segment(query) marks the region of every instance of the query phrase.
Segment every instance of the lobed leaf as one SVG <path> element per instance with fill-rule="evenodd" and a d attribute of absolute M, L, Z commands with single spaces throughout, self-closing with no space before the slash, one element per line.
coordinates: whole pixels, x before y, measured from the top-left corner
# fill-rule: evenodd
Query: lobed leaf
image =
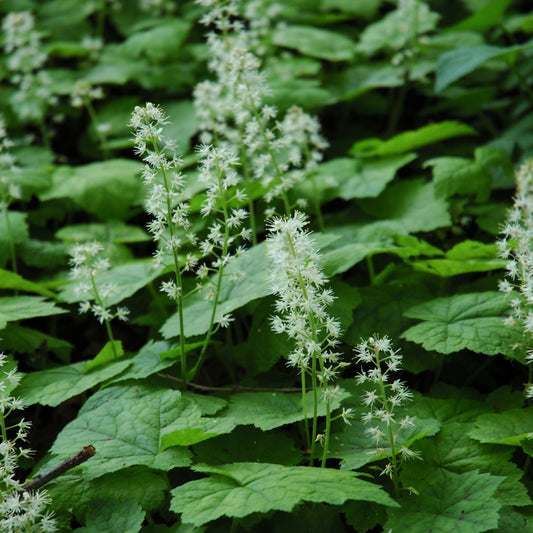
<path fill-rule="evenodd" d="M 55 463 L 78 452 L 79 444 L 90 443 L 96 447 L 96 455 L 85 464 L 87 480 L 95 479 L 105 474 L 137 465 L 144 465 L 156 470 L 167 470 L 189 464 L 191 455 L 188 450 L 178 447 L 161 450 L 162 437 L 165 428 L 171 425 L 179 417 L 191 400 L 183 400 L 180 392 L 137 383 L 112 386 L 97 392 L 83 406 L 76 419 L 69 423 L 59 434 L 50 451 L 56 456 Z M 40 470 L 47 465 L 40 464 Z"/>
<path fill-rule="evenodd" d="M 39 296 L 6 296 L 0 298 L 0 328 L 5 327 L 8 322 L 10 322 L 38 317 L 43 317 L 66 313 L 66 310 L 58 307 L 52 302 L 48 301 L 44 298 Z"/>
<path fill-rule="evenodd" d="M 479 474 L 476 470 L 452 477 L 442 477 L 429 485 L 418 495 L 404 498 L 400 509 L 390 509 L 389 518 L 384 528 L 413 533 L 426 533 L 430 531 L 435 531 L 463 533 L 474 533 L 486 531 L 495 528 L 498 523 L 498 512 L 501 506 L 494 494 L 504 478 L 500 476 L 493 476 L 489 474 Z"/>
<path fill-rule="evenodd" d="M 171 510 L 181 514 L 182 521 L 199 526 L 223 516 L 242 518 L 253 513 L 264 513 L 274 510 L 290 512 L 298 504 L 305 501 L 327 503 L 331 505 L 340 505 L 349 500 L 360 500 L 374 502 L 393 507 L 397 505 L 379 486 L 357 478 L 353 472 L 305 467 L 292 467 L 263 463 L 235 463 L 218 466 L 194 465 L 193 470 L 210 474 L 208 478 L 192 481 L 172 490 Z"/>
<path fill-rule="evenodd" d="M 533 40 L 523 44 L 505 47 L 487 45 L 469 46 L 456 48 L 448 51 L 441 55 L 437 64 L 435 84 L 435 92 L 440 92 L 457 80 L 473 71 L 478 67 L 490 59 L 499 58 L 526 50 L 533 46 Z"/>
<path fill-rule="evenodd" d="M 301 53 L 305 55 L 331 61 L 349 61 L 354 58 L 355 47 L 355 43 L 347 37 L 339 33 L 309 26 L 300 26 L 292 25 L 278 28 L 274 32 L 272 37 L 273 43 L 279 46 L 296 49 Z"/>
<path fill-rule="evenodd" d="M 41 200 L 49 200 L 59 198 L 69 198 L 85 210 L 96 215 L 102 219 L 123 219 L 128 217 L 130 208 L 134 204 L 139 204 L 142 194 L 141 180 L 136 176 L 142 168 L 142 163 L 125 159 L 113 159 L 75 167 L 60 166 L 53 175 L 53 185 L 46 191 L 40 195 Z"/>
<path fill-rule="evenodd" d="M 525 409 L 513 409 L 498 413 L 488 413 L 480 415 L 475 422 L 476 428 L 469 432 L 469 436 L 484 443 L 505 444 L 503 445 L 519 446 L 522 441 L 533 437 L 533 408 L 527 408 Z"/>
<path fill-rule="evenodd" d="M 37 403 L 54 407 L 65 401 L 94 387 L 116 376 L 126 369 L 131 364 L 128 360 L 120 359 L 98 367 L 91 372 L 86 373 L 87 360 L 42 371 L 37 371 L 24 375 L 16 393 L 25 399 L 26 406 Z"/>
<path fill-rule="evenodd" d="M 424 321 L 410 328 L 402 334 L 403 338 L 420 344 L 427 350 L 435 350 L 441 353 L 448 354 L 459 351 L 466 348 L 475 352 L 493 355 L 501 353 L 510 356 L 517 356 L 512 346 L 522 340 L 522 330 L 518 327 L 509 327 L 504 324 L 502 315 L 508 311 L 509 305 L 509 296 L 498 292 L 483 292 L 481 293 L 471 293 L 436 299 L 411 308 L 403 314 L 410 318 L 417 318 Z"/>

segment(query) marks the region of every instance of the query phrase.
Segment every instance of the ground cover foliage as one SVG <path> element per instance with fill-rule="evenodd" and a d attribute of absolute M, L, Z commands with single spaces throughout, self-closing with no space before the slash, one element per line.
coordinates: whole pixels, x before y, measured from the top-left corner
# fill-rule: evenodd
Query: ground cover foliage
<path fill-rule="evenodd" d="M 0 64 L 0 288 L 0 406 L 1 531 L 223 532 L 227 531 L 482 532 L 532 531 L 531 471 L 533 324 L 533 192 L 532 137 L 533 19 L 526 2 L 506 0 L 386 0 L 204 1 L 103 0 L 99 2 L 13 0 L 0 5 L 3 53 Z M 32 492 L 22 486 L 91 445 L 87 460 Z"/>

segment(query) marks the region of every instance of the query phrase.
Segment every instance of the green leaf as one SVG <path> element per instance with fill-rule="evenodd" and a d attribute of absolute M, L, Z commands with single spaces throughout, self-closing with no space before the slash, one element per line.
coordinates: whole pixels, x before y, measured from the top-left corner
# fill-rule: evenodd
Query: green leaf
<path fill-rule="evenodd" d="M 431 297 L 431 293 L 423 283 L 398 283 L 382 286 L 378 285 L 360 288 L 362 303 L 354 310 L 354 325 L 349 329 L 344 338 L 348 344 L 355 345 L 361 342 L 361 338 L 366 338 L 382 330 L 386 323 L 386 333 L 393 337 L 398 336 L 407 328 L 407 321 L 403 315 L 404 311 L 416 304 Z"/>
<path fill-rule="evenodd" d="M 349 61 L 353 59 L 355 50 L 355 43 L 347 37 L 339 33 L 313 27 L 309 26 L 299 26 L 294 25 L 277 28 L 274 32 L 272 37 L 273 43 L 279 46 L 296 49 L 301 53 L 305 55 L 331 61 Z"/>
<path fill-rule="evenodd" d="M 99 287 L 103 284 L 110 284 L 116 288 L 112 291 L 105 303 L 109 306 L 117 304 L 129 297 L 142 288 L 161 275 L 162 267 L 154 267 L 153 261 L 149 260 L 137 260 L 114 267 L 107 271 L 99 272 L 96 276 L 96 282 Z M 71 304 L 87 298 L 76 293 L 76 288 L 79 282 L 73 281 L 63 287 L 60 293 L 60 299 Z"/>
<path fill-rule="evenodd" d="M 67 262 L 68 253 L 63 243 L 57 242 L 38 240 L 40 239 L 29 239 L 17 247 L 17 252 L 26 265 L 49 270 L 63 267 Z"/>
<path fill-rule="evenodd" d="M 466 273 L 475 272 L 486 272 L 505 268 L 506 263 L 504 260 L 497 258 L 497 250 L 495 244 L 485 244 L 480 242 L 467 240 L 456 245 L 446 253 L 446 258 L 415 261 L 410 264 L 417 270 L 444 277 L 449 277 Z"/>
<path fill-rule="evenodd" d="M 11 260 L 11 240 L 14 245 L 18 245 L 26 242 L 29 238 L 29 233 L 27 221 L 27 213 L 23 213 L 16 211 L 6 211 L 0 218 L 0 266 L 4 266 L 7 262 Z M 6 212 L 9 219 L 9 227 L 6 221 Z"/>
<path fill-rule="evenodd" d="M 430 484 L 418 495 L 414 495 L 403 499 L 400 510 L 391 509 L 388 513 L 389 519 L 384 527 L 396 531 L 409 531 L 409 533 L 426 533 L 430 531 L 465 533 L 474 533 L 486 531 L 496 527 L 498 523 L 498 512 L 501 505 L 493 495 L 504 478 L 500 476 L 493 476 L 489 474 L 479 474 L 477 470 L 449 478 L 443 477 Z"/>
<path fill-rule="evenodd" d="M 497 445 L 479 443 L 470 438 L 469 433 L 472 427 L 472 423 L 452 422 L 444 425 L 436 437 L 419 442 L 417 446 L 423 460 L 405 464 L 402 473 L 402 484 L 415 487 L 420 492 L 424 491 L 426 486 L 432 482 L 431 480 L 442 476 L 449 477 L 477 470 L 495 475 L 499 475 L 505 478 L 498 489 L 497 498 L 501 504 L 520 505 L 527 505 L 532 504 L 526 489 L 519 479 L 524 475 L 517 465 L 512 462 L 512 449 Z"/>
<path fill-rule="evenodd" d="M 512 3 L 512 0 L 490 0 L 480 9 L 470 16 L 451 27 L 446 29 L 446 31 L 469 31 L 484 32 L 488 30 L 492 27 L 501 25 L 504 18 L 504 13 Z"/>
<path fill-rule="evenodd" d="M 381 50 L 389 50 L 396 51 L 408 45 L 411 40 L 415 40 L 418 35 L 431 31 L 435 28 L 440 17 L 437 13 L 432 12 L 425 3 L 418 2 L 413 4 L 406 4 L 387 14 L 378 21 L 367 26 L 362 33 L 357 48 L 363 53 L 370 56 Z"/>
<path fill-rule="evenodd" d="M 394 178 L 398 170 L 416 158 L 414 153 L 373 159 L 337 158 L 321 164 L 310 178 L 298 184 L 295 188 L 300 195 L 304 195 L 310 198 L 328 201 L 338 198 L 348 200 L 355 198 L 377 197 Z"/>
<path fill-rule="evenodd" d="M 52 187 L 40 196 L 43 201 L 58 198 L 69 198 L 85 210 L 103 219 L 123 219 L 128 217 L 130 208 L 134 204 L 139 204 L 142 194 L 142 184 L 138 176 L 143 164 L 132 160 L 122 159 L 114 159 L 76 167 L 61 166 L 54 174 Z"/>
<path fill-rule="evenodd" d="M 420 179 L 413 179 L 396 183 L 389 187 L 376 199 L 370 198 L 359 202 L 361 209 L 368 214 L 379 219 L 386 215 L 386 221 L 395 221 L 398 226 L 395 233 L 413 233 L 432 230 L 451 225 L 451 220 L 447 203 L 444 199 L 435 197 L 433 183 L 426 183 Z"/>
<path fill-rule="evenodd" d="M 484 443 L 492 443 L 505 445 L 518 446 L 523 440 L 532 438 L 533 408 L 527 408 L 525 409 L 513 409 L 499 413 L 488 413 L 480 415 L 475 422 L 476 429 L 469 432 L 469 436 Z"/>
<path fill-rule="evenodd" d="M 124 355 L 124 351 L 122 346 L 122 342 L 120 340 L 116 341 L 108 341 L 96 356 L 85 365 L 84 373 L 87 373 L 95 368 L 105 364 L 111 362 Z"/>
<path fill-rule="evenodd" d="M 8 324 L 1 332 L 3 350 L 27 354 L 40 354 L 45 350 L 55 354 L 63 361 L 69 361 L 69 356 L 73 347 L 69 342 L 45 334 L 37 330 L 20 326 L 16 324 Z"/>
<path fill-rule="evenodd" d="M 184 154 L 189 152 L 191 138 L 198 132 L 199 126 L 199 122 L 193 102 L 189 100 L 181 100 L 179 101 L 164 102 L 160 105 L 166 111 L 171 123 L 165 126 L 164 130 L 164 134 L 177 143 L 177 149 L 178 153 Z"/>
<path fill-rule="evenodd" d="M 338 94 L 339 100 L 352 100 L 361 96 L 375 88 L 381 88 L 400 87 L 405 85 L 405 65 L 392 65 L 390 61 L 378 61 L 374 60 L 368 64 L 358 64 L 351 66 L 339 73 L 331 76 L 331 80 L 336 83 L 330 89 L 334 94 Z M 411 82 L 416 81 L 425 82 L 429 74 L 432 74 L 435 68 L 435 60 L 419 59 L 414 58 L 410 64 L 409 79 Z"/>
<path fill-rule="evenodd" d="M 5 297 L 0 297 L 0 328 L 4 328 L 8 321 L 10 322 L 38 317 L 50 316 L 64 313 L 67 311 L 55 306 L 53 302 L 47 301 L 44 297 L 30 296 L 7 296 Z"/>
<path fill-rule="evenodd" d="M 267 262 L 265 249 L 267 244 L 264 242 L 249 249 L 234 259 L 224 271 L 224 277 L 215 319 L 215 324 L 219 321 L 222 315 L 229 313 L 243 306 L 249 302 L 270 294 L 271 290 L 268 284 L 264 269 Z M 185 330 L 185 336 L 188 337 L 205 333 L 208 329 L 212 310 L 212 302 L 206 301 L 202 294 L 197 292 L 184 300 Z M 164 338 L 171 338 L 180 334 L 179 318 L 177 312 L 167 320 L 161 329 Z M 322 248 L 337 238 L 335 235 L 313 235 L 317 248 Z M 237 277 L 236 281 L 227 282 L 235 273 Z"/>
<path fill-rule="evenodd" d="M 303 420 L 304 416 L 301 393 L 255 392 L 244 392 L 233 394 L 230 398 L 230 404 L 223 414 L 224 416 L 232 419 L 238 424 L 244 425 L 251 424 L 264 431 Z M 312 391 L 307 393 L 308 416 L 312 418 L 314 401 Z M 343 391 L 332 403 L 332 410 L 340 407 L 340 403 L 349 395 Z M 318 407 L 318 416 L 326 416 L 326 404 L 320 400 Z"/>
<path fill-rule="evenodd" d="M 55 296 L 52 292 L 37 284 L 25 279 L 21 276 L 13 272 L 0 269 L 0 289 L 5 289 L 18 290 L 36 293 L 45 296 L 53 298 Z"/>
<path fill-rule="evenodd" d="M 178 58 L 182 54 L 180 49 L 190 30 L 191 23 L 178 17 L 173 19 L 163 19 L 162 23 L 156 27 L 143 31 L 135 33 L 129 37 L 120 45 L 119 49 L 124 55 L 136 58 L 146 57 L 150 60 L 157 63 L 164 63 Z"/>
<path fill-rule="evenodd" d="M 298 504 L 304 501 L 327 503 L 333 505 L 340 505 L 349 500 L 359 500 L 375 502 L 389 506 L 397 505 L 380 487 L 357 478 L 353 472 L 305 467 L 288 467 L 273 464 L 243 463 L 215 466 L 195 465 L 194 470 L 211 474 L 209 478 L 192 481 L 172 490 L 171 510 L 182 515 L 182 521 L 199 526 L 223 516 L 242 518 L 253 513 L 264 513 L 274 510 L 290 512 Z"/>
<path fill-rule="evenodd" d="M 386 441 L 380 442 L 380 454 L 377 453 L 375 440 L 365 434 L 366 424 L 360 420 L 352 420 L 350 426 L 344 426 L 342 432 L 332 434 L 328 456 L 334 458 L 341 459 L 341 469 L 355 470 L 366 464 L 390 457 L 391 450 Z M 411 447 L 414 442 L 436 433 L 440 427 L 439 421 L 435 419 L 423 419 L 415 418 L 413 427 L 399 431 L 397 437 L 397 449 L 401 446 Z M 355 405 L 354 411 L 359 418 L 363 413 L 361 405 Z M 407 410 L 395 412 L 398 420 L 407 414 Z"/>
<path fill-rule="evenodd" d="M 425 126 L 416 130 L 403 132 L 385 141 L 378 139 L 368 139 L 355 143 L 350 150 L 351 155 L 361 157 L 372 157 L 392 155 L 406 153 L 421 147 L 437 143 L 447 139 L 468 135 L 476 135 L 477 133 L 473 128 L 459 121 L 446 121 Z"/>
<path fill-rule="evenodd" d="M 466 348 L 475 352 L 489 355 L 504 354 L 510 356 L 517 356 L 512 346 L 522 340 L 522 330 L 518 327 L 505 326 L 502 316 L 509 308 L 509 296 L 498 292 L 484 292 L 482 293 L 472 293 L 436 299 L 413 307 L 404 313 L 408 318 L 416 318 L 425 321 L 408 329 L 401 337 L 421 345 L 427 350 L 435 350 L 441 353 L 448 354 L 459 351 Z"/>
<path fill-rule="evenodd" d="M 129 359 L 130 365 L 120 375 L 113 378 L 114 383 L 131 379 L 142 379 L 171 366 L 175 363 L 175 359 L 164 359 L 163 353 L 169 350 L 169 344 L 163 341 L 156 342 L 150 341 L 145 345 L 139 351 L 133 358 Z"/>
<path fill-rule="evenodd" d="M 440 157 L 431 159 L 425 162 L 424 167 L 432 167 L 433 177 L 435 185 L 435 191 L 438 196 L 442 196 L 448 198 L 456 194 L 462 195 L 475 194 L 478 199 L 486 201 L 490 193 L 492 177 L 488 170 L 480 163 L 465 158 L 455 157 Z"/>
<path fill-rule="evenodd" d="M 440 92 L 457 80 L 473 71 L 489 59 L 502 58 L 507 55 L 510 59 L 516 53 L 529 49 L 533 46 L 533 41 L 519 45 L 504 47 L 484 45 L 460 47 L 446 52 L 440 56 L 437 64 L 435 84 L 435 92 Z"/>
<path fill-rule="evenodd" d="M 100 533 L 104 531 L 119 531 L 122 533 L 136 533 L 140 530 L 145 517 L 145 513 L 140 506 L 134 499 L 121 497 L 116 499 L 110 498 L 104 500 L 100 498 L 92 500 L 88 508 L 86 515 L 86 527 L 76 529 L 80 533 Z"/>
<path fill-rule="evenodd" d="M 63 227 L 55 233 L 55 238 L 73 243 L 96 240 L 103 243 L 109 242 L 118 243 L 134 243 L 150 241 L 150 237 L 141 227 L 128 225 L 118 220 L 110 220 L 105 223 L 78 224 Z"/>
<path fill-rule="evenodd" d="M 85 469 L 81 467 L 70 471 L 46 485 L 54 504 L 54 510 L 73 513 L 77 517 L 83 516 L 87 510 L 90 502 L 98 499 L 115 500 L 122 498 L 126 495 L 138 503 L 145 511 L 156 509 L 163 503 L 168 486 L 166 474 L 152 471 L 144 467 L 133 467 L 117 472 L 111 473 L 90 481 L 85 479 Z"/>
<path fill-rule="evenodd" d="M 27 406 L 37 403 L 54 407 L 68 399 L 81 393 L 121 373 L 130 365 L 130 361 L 122 359 L 100 366 L 90 373 L 85 373 L 86 361 L 58 367 L 47 370 L 33 372 L 24 376 L 17 390 L 17 394 L 24 398 Z"/>
<path fill-rule="evenodd" d="M 166 427 L 175 421 L 182 411 L 184 401 L 178 391 L 157 388 L 139 383 L 115 385 L 97 392 L 85 404 L 80 411 L 77 418 L 71 422 L 61 431 L 50 451 L 57 456 L 52 462 L 56 463 L 76 453 L 81 443 L 92 443 L 96 449 L 96 455 L 85 463 L 86 479 L 90 480 L 112 472 L 136 465 L 144 465 L 156 470 L 168 470 L 176 467 L 187 466 L 190 462 L 190 453 L 186 449 L 175 447 L 160 451 L 162 433 Z M 41 464 L 40 470 L 50 466 Z"/>
<path fill-rule="evenodd" d="M 228 417 L 216 418 L 218 417 L 202 417 L 202 410 L 197 404 L 182 402 L 179 407 L 181 411 L 176 413 L 176 419 L 162 430 L 160 445 L 161 452 L 173 446 L 186 446 L 200 442 L 222 434 L 229 433 L 237 426 L 236 421 Z"/>
<path fill-rule="evenodd" d="M 363 3 L 355 3 L 351 0 L 322 0 L 321 5 L 322 11 L 338 10 L 355 15 L 362 18 L 371 19 L 375 16 L 383 0 L 368 0 Z"/>

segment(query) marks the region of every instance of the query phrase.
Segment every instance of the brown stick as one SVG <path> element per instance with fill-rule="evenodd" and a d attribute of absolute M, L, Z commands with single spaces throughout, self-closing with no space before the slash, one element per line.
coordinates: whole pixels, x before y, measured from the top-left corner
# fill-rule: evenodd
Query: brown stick
<path fill-rule="evenodd" d="M 207 386 L 198 384 L 191 382 L 187 382 L 187 387 L 202 391 L 225 392 L 268 392 L 291 393 L 301 392 L 302 388 L 269 388 L 247 387 L 243 386 L 223 387 Z M 183 383 L 182 379 L 166 374 L 158 373 L 157 376 L 166 379 Z M 311 386 L 305 390 L 312 391 Z"/>
<path fill-rule="evenodd" d="M 34 479 L 25 483 L 22 488 L 23 491 L 31 491 L 36 490 L 52 480 L 66 472 L 72 468 L 81 464 L 86 461 L 91 457 L 95 455 L 96 451 L 95 447 L 91 445 L 83 447 L 82 450 L 73 456 L 66 459 L 54 467 L 42 474 L 37 475 Z"/>

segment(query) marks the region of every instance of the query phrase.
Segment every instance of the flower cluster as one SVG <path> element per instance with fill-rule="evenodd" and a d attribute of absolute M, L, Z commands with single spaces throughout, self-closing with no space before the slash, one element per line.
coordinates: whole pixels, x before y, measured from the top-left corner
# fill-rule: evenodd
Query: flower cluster
<path fill-rule="evenodd" d="M 306 376 L 310 376 L 314 399 L 313 431 L 311 435 L 307 434 L 312 458 L 316 439 L 320 440 L 324 445 L 322 461 L 322 467 L 326 462 L 329 439 L 332 401 L 341 393 L 339 387 L 333 384 L 339 369 L 346 364 L 340 361 L 337 350 L 341 329 L 339 322 L 328 314 L 326 309 L 334 300 L 333 292 L 324 286 L 327 280 L 320 267 L 319 258 L 312 238 L 306 230 L 307 221 L 305 215 L 296 211 L 291 218 L 273 218 L 269 224 L 269 235 L 267 239 L 267 254 L 270 266 L 269 284 L 273 293 L 277 296 L 275 307 L 277 313 L 271 317 L 271 328 L 278 334 L 284 333 L 294 342 L 294 348 L 288 356 L 288 365 L 299 369 L 301 374 L 304 417 L 307 422 L 306 393 Z M 317 408 L 320 391 L 326 407 L 326 429 L 324 435 L 317 435 Z M 343 411 L 342 418 L 348 422 L 350 411 Z"/>
<path fill-rule="evenodd" d="M 363 421 L 370 426 L 364 432 L 376 443 L 376 455 L 386 454 L 386 450 L 379 444 L 386 440 L 391 449 L 391 457 L 383 472 L 394 479 L 398 474 L 397 470 L 402 460 L 416 457 L 415 453 L 406 446 L 398 443 L 400 431 L 414 426 L 414 418 L 406 414 L 398 420 L 397 408 L 401 407 L 412 398 L 412 394 L 401 380 L 393 379 L 391 375 L 401 369 L 402 358 L 398 350 L 394 350 L 390 339 L 386 337 L 380 338 L 376 336 L 363 341 L 355 349 L 355 359 L 357 363 L 369 367 L 360 371 L 356 379 L 359 384 L 364 384 L 369 386 L 363 400 L 364 405 L 369 409 L 363 416 Z"/>
<path fill-rule="evenodd" d="M 499 257 L 506 260 L 506 279 L 499 281 L 499 291 L 512 295 L 511 304 L 511 313 L 505 320 L 506 324 L 511 325 L 517 324 L 521 325 L 527 338 L 528 350 L 526 357 L 526 362 L 531 368 L 533 361 L 533 200 L 533 160 L 530 159 L 523 163 L 516 175 L 517 190 L 512 209 L 508 213 L 507 220 L 501 232 L 502 237 L 497 243 Z M 529 383 L 526 389 L 527 398 L 533 398 L 533 387 L 530 376 Z"/>
<path fill-rule="evenodd" d="M 153 257 L 156 265 L 167 265 L 170 257 L 178 279 L 164 282 L 160 289 L 175 301 L 182 295 L 181 272 L 194 269 L 198 262 L 197 256 L 191 252 L 187 255 L 184 266 L 180 266 L 178 255 L 180 248 L 188 243 L 193 245 L 198 242 L 189 222 L 189 198 L 185 190 L 184 176 L 180 171 L 183 162 L 175 153 L 175 143 L 163 135 L 163 125 L 170 123 L 164 112 L 160 107 L 148 102 L 144 107 L 136 106 L 130 122 L 134 135 L 135 152 L 145 161 L 142 177 L 147 189 L 146 211 L 153 218 L 147 227 L 158 247 Z"/>
<path fill-rule="evenodd" d="M 302 176 L 302 172 L 288 172 L 293 168 L 303 166 L 306 158 L 316 161 L 321 159 L 321 151 L 328 145 L 318 133 L 317 122 L 300 109 L 292 108 L 283 120 L 279 121 L 277 108 L 265 103 L 265 99 L 271 92 L 257 55 L 252 52 L 253 48 L 259 46 L 261 36 L 280 6 L 262 12 L 266 15 L 254 26 L 242 21 L 248 16 L 254 16 L 260 11 L 259 2 L 255 2 L 242 16 L 236 2 L 222 3 L 204 0 L 198 3 L 211 6 L 212 10 L 203 17 L 202 22 L 215 28 L 207 37 L 210 53 L 209 70 L 214 73 L 216 79 L 198 84 L 194 93 L 195 103 L 205 143 L 223 139 L 237 147 L 245 172 L 245 178 L 259 180 L 268 191 L 264 198 L 269 202 L 276 198 L 282 198 L 288 215 L 290 211 L 287 193 Z"/>
<path fill-rule="evenodd" d="M 103 89 L 99 86 L 94 87 L 90 83 L 85 80 L 80 79 L 76 83 L 70 95 L 71 101 L 71 105 L 74 107 L 81 107 L 91 102 L 91 101 L 104 98 L 104 94 Z"/>
<path fill-rule="evenodd" d="M 232 258 L 241 253 L 244 249 L 243 244 L 234 245 L 240 241 L 249 241 L 251 237 L 251 230 L 247 227 L 243 227 L 248 215 L 247 211 L 239 206 L 247 199 L 244 191 L 238 187 L 241 180 L 234 167 L 238 164 L 238 158 L 234 148 L 225 142 L 219 146 L 203 145 L 197 149 L 200 156 L 199 181 L 206 186 L 206 196 L 201 208 L 201 213 L 204 217 L 211 216 L 213 220 L 209 226 L 206 237 L 199 245 L 203 258 L 211 257 L 210 264 L 204 262 L 197 270 L 197 276 L 201 279 L 205 278 L 209 273 L 220 272 L 227 266 Z M 211 281 L 204 288 L 206 299 L 213 300 L 219 291 Z"/>
<path fill-rule="evenodd" d="M 83 300 L 80 304 L 79 309 L 81 313 L 90 312 L 97 318 L 99 322 L 108 325 L 111 320 L 115 318 L 126 321 L 130 312 L 127 308 L 119 306 L 113 311 L 109 306 L 108 301 L 116 291 L 116 285 L 109 283 L 98 283 L 97 278 L 98 273 L 109 270 L 110 266 L 109 259 L 100 256 L 104 248 L 98 241 L 88 243 L 77 244 L 70 251 L 71 278 L 80 281 L 75 289 L 75 295 Z"/>
<path fill-rule="evenodd" d="M 7 357 L 4 353 L 0 353 L 0 495 L 0 531 L 12 533 L 29 531 L 46 533 L 55 531 L 56 527 L 52 512 L 46 511 L 51 501 L 44 491 L 27 492 L 23 490 L 23 485 L 15 478 L 15 472 L 19 459 L 31 456 L 31 450 L 20 446 L 27 438 L 30 423 L 22 419 L 12 425 L 8 426 L 7 421 L 14 411 L 23 408 L 23 401 L 11 395 L 11 392 L 19 382 L 21 377 L 14 368 L 6 372 Z"/>
<path fill-rule="evenodd" d="M 336 377 L 335 367 L 338 363 L 338 354 L 335 350 L 341 331 L 339 322 L 328 315 L 326 309 L 334 300 L 333 292 L 324 286 L 327 279 L 320 267 L 319 258 L 312 238 L 306 230 L 307 221 L 305 215 L 296 211 L 291 218 L 274 217 L 269 224 L 269 234 L 267 242 L 267 253 L 270 266 L 269 283 L 273 293 L 277 295 L 276 306 L 277 314 L 272 317 L 272 328 L 277 333 L 285 333 L 296 342 L 294 348 L 288 358 L 288 364 L 305 371 L 310 369 L 314 359 L 318 357 L 321 361 L 318 376 L 320 382 L 326 385 Z"/>
<path fill-rule="evenodd" d="M 57 102 L 57 98 L 50 90 L 50 79 L 48 73 L 43 68 L 48 56 L 43 52 L 40 34 L 34 28 L 35 24 L 33 15 L 28 11 L 8 13 L 1 24 L 5 37 L 4 50 L 8 57 L 7 66 L 12 75 L 11 81 L 19 88 L 13 95 L 13 107 L 21 118 L 43 121 L 48 106 L 53 105 Z"/>

